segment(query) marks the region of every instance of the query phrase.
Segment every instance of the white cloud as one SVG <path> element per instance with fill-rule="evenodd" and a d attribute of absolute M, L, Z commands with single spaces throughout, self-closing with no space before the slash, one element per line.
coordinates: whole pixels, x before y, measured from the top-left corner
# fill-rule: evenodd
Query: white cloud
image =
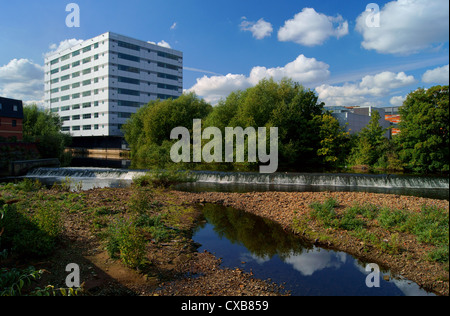
<path fill-rule="evenodd" d="M 175 30 L 177 26 L 177 22 L 174 22 L 170 28 L 170 30 Z"/>
<path fill-rule="evenodd" d="M 0 95 L 4 97 L 22 100 L 27 103 L 32 101 L 43 105 L 44 95 L 44 70 L 43 66 L 34 63 L 27 59 L 13 59 L 6 65 L 0 67 Z"/>
<path fill-rule="evenodd" d="M 426 83 L 432 83 L 444 85 L 448 85 L 449 83 L 449 65 L 447 64 L 446 66 L 440 67 L 430 70 L 426 71 L 422 77 L 422 81 Z"/>
<path fill-rule="evenodd" d="M 301 54 L 292 62 L 282 67 L 269 68 L 258 66 L 252 69 L 249 76 L 241 74 L 228 74 L 225 76 L 213 76 L 209 77 L 205 76 L 197 80 L 197 83 L 189 90 L 204 98 L 208 102 L 215 104 L 221 99 L 226 97 L 232 92 L 238 90 L 243 90 L 255 85 L 261 80 L 265 78 L 272 78 L 277 81 L 285 77 L 288 77 L 304 85 L 320 82 L 328 78 L 330 74 L 328 64 L 318 61 L 314 58 L 308 58 Z"/>
<path fill-rule="evenodd" d="M 167 48 L 171 48 L 170 44 L 163 40 L 161 40 L 161 41 L 157 43 L 150 41 L 148 41 L 148 43 L 156 45 Z"/>
<path fill-rule="evenodd" d="M 397 107 L 402 106 L 404 101 L 406 100 L 406 96 L 395 96 L 390 99 L 390 103 L 392 106 L 396 106 Z"/>
<path fill-rule="evenodd" d="M 363 35 L 363 39 L 362 46 L 368 50 L 375 50 L 379 53 L 388 54 L 395 54 L 406 55 L 413 54 L 443 43 L 448 42 L 449 34 L 449 0 L 399 0 L 387 3 L 380 12 L 380 27 L 369 27 L 366 22 L 369 12 L 363 12 L 357 19 L 356 30 Z"/>
<path fill-rule="evenodd" d="M 250 31 L 256 39 L 263 39 L 263 38 L 271 36 L 272 32 L 273 32 L 273 28 L 271 23 L 267 22 L 262 18 L 256 22 L 251 22 L 247 21 L 245 17 L 242 17 L 243 21 L 240 25 L 241 30 L 246 31 Z"/>
<path fill-rule="evenodd" d="M 50 51 L 44 54 L 45 57 L 49 56 L 56 53 L 72 47 L 77 45 L 83 42 L 83 40 L 73 39 L 75 38 L 71 39 L 67 39 L 63 41 L 62 41 L 58 44 L 56 44 L 54 43 L 49 46 Z"/>
<path fill-rule="evenodd" d="M 319 100 L 324 101 L 327 106 L 344 106 L 367 105 L 381 105 L 377 99 L 386 95 L 392 90 L 407 86 L 417 82 L 413 76 L 409 76 L 402 72 L 397 73 L 389 72 L 383 72 L 378 74 L 365 76 L 359 83 L 347 83 L 341 86 L 333 86 L 326 84 L 316 87 L 316 91 L 319 95 Z"/>
<path fill-rule="evenodd" d="M 314 46 L 323 44 L 328 38 L 333 37 L 339 38 L 348 34 L 348 22 L 344 20 L 342 16 L 331 17 L 317 12 L 311 8 L 304 8 L 301 13 L 296 14 L 294 18 L 285 22 L 285 26 L 281 27 L 278 33 L 278 39 L 281 41 L 292 41 L 299 44 L 307 46 Z"/>

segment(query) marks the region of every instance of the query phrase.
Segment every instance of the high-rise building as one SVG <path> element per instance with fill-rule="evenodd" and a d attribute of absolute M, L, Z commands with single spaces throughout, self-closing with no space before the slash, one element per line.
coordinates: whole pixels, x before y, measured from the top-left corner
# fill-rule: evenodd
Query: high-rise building
<path fill-rule="evenodd" d="M 94 139 L 121 138 L 123 134 L 121 128 L 128 118 L 141 107 L 152 100 L 160 99 L 177 98 L 183 93 L 183 56 L 182 52 L 117 34 L 108 32 L 69 48 L 55 53 L 45 58 L 45 105 L 51 112 L 58 113 L 63 122 L 62 132 L 70 133 L 74 138 L 82 138 L 82 142 L 88 143 Z"/>

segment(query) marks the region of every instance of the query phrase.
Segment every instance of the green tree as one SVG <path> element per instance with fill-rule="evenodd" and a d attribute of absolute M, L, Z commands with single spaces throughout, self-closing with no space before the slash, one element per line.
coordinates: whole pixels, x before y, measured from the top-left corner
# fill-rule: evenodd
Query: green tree
<path fill-rule="evenodd" d="M 357 137 L 356 144 L 353 148 L 348 162 L 352 165 L 367 165 L 371 167 L 375 166 L 380 158 L 384 155 L 383 146 L 386 140 L 385 135 L 386 130 L 381 126 L 379 122 L 381 117 L 378 111 L 374 111 L 369 122 L 367 126 L 360 131 Z"/>
<path fill-rule="evenodd" d="M 170 151 L 171 145 L 170 136 L 172 129 L 180 126 L 188 128 L 192 134 L 193 119 L 204 119 L 212 110 L 212 106 L 201 99 L 193 93 L 183 95 L 176 99 L 160 100 L 153 101 L 141 109 L 129 119 L 123 128 L 125 132 L 125 138 L 131 149 L 133 167 L 140 168 L 165 168 L 171 163 L 170 156 Z"/>
<path fill-rule="evenodd" d="M 70 162 L 70 157 L 66 154 L 64 152 L 66 146 L 70 145 L 71 141 L 70 135 L 61 132 L 62 123 L 59 116 L 54 114 L 47 110 L 39 109 L 37 105 L 24 106 L 23 136 L 25 142 L 36 142 L 41 158 L 59 158 L 61 162 L 64 166 Z"/>
<path fill-rule="evenodd" d="M 401 132 L 398 138 L 398 142 L 400 149 L 399 156 L 406 169 L 420 173 L 434 173 L 443 172 L 448 173 L 449 169 L 449 86 L 435 86 L 427 90 L 421 88 L 409 94 L 403 105 L 400 109 L 401 120 L 400 127 Z"/>
<path fill-rule="evenodd" d="M 350 133 L 345 131 L 345 129 L 339 124 L 338 120 L 329 113 L 325 113 L 324 115 L 315 117 L 319 121 L 320 127 L 320 149 L 318 149 L 317 153 L 323 160 L 322 164 L 336 169 L 344 165 L 351 147 L 350 139 L 351 141 Z"/>

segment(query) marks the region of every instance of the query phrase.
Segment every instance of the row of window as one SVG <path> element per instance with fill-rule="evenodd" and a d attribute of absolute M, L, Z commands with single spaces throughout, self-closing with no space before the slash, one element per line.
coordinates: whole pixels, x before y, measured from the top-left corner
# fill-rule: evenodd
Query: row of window
<path fill-rule="evenodd" d="M 125 48 L 139 52 L 141 50 L 140 46 L 125 42 L 121 41 L 117 41 L 119 47 Z M 164 52 L 158 51 L 157 50 L 157 55 L 160 57 L 162 57 L 178 61 L 181 57 L 176 55 Z M 142 49 L 146 50 L 148 50 L 148 52 L 152 51 L 145 48 L 142 48 Z"/>
<path fill-rule="evenodd" d="M 75 68 L 81 65 L 81 64 L 85 64 L 89 63 L 93 60 L 97 60 L 99 59 L 99 55 L 97 54 L 92 57 L 88 57 L 81 60 L 76 61 L 70 64 L 69 64 L 62 66 L 59 68 L 52 69 L 50 72 L 50 74 L 54 74 L 65 71 L 71 68 Z"/>
<path fill-rule="evenodd" d="M 100 126 L 99 124 L 95 124 L 93 125 L 73 126 L 72 127 L 66 126 L 62 127 L 61 130 L 62 132 L 79 131 L 83 130 L 84 131 L 88 131 L 93 129 L 95 130 L 99 130 Z M 122 129 L 123 125 L 124 124 L 108 124 L 112 127 L 115 127 L 120 130 Z M 102 129 L 106 128 L 105 127 L 104 123 L 103 125 L 102 123 Z"/>
<path fill-rule="evenodd" d="M 67 60 L 71 57 L 75 57 L 79 55 L 80 55 L 81 52 L 85 53 L 91 51 L 93 46 L 94 50 L 95 49 L 99 47 L 99 43 L 95 43 L 92 45 L 86 46 L 85 48 L 81 49 L 65 55 L 60 58 L 57 58 L 51 61 L 50 60 L 50 65 L 54 65 L 60 62 Z"/>

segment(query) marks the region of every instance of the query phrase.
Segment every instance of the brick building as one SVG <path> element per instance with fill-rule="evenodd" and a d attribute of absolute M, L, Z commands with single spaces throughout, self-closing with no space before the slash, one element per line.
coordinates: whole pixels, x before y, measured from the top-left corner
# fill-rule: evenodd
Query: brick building
<path fill-rule="evenodd" d="M 23 139 L 23 131 L 22 127 L 23 121 L 23 105 L 22 101 L 6 98 L 0 97 L 0 139 L 5 140 L 11 140 L 15 138 L 15 140 L 20 141 Z"/>

